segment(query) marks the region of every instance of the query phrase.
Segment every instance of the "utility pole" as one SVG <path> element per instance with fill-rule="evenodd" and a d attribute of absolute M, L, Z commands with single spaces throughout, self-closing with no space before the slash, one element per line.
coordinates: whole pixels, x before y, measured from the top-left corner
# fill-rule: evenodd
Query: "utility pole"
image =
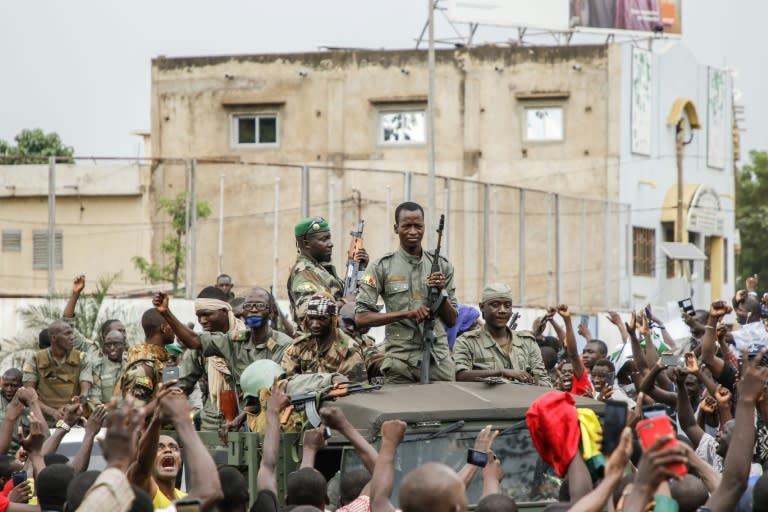
<path fill-rule="evenodd" d="M 680 243 L 684 242 L 684 228 L 683 224 L 684 214 L 683 183 L 684 185 L 683 162 L 685 139 L 684 120 L 682 117 L 676 124 L 675 143 L 677 174 L 677 200 L 676 219 L 675 242 Z M 685 277 L 685 263 L 681 260 L 676 260 L 676 264 L 678 268 L 677 274 L 681 277 Z"/>
<path fill-rule="evenodd" d="M 435 52 L 434 45 L 434 7 L 433 0 L 427 0 L 428 6 L 428 78 L 427 127 L 428 171 L 428 200 L 427 217 L 426 221 L 428 238 L 427 243 L 430 248 L 434 247 L 436 242 L 435 229 L 436 200 L 435 196 L 436 192 L 435 152 L 434 115 Z"/>

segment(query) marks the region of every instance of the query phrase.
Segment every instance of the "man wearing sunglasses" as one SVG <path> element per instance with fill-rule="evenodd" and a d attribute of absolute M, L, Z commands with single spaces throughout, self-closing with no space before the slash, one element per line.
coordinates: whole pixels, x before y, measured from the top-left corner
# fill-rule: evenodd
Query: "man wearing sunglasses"
<path fill-rule="evenodd" d="M 165 293 L 158 293 L 153 300 L 153 305 L 168 322 L 179 341 L 188 348 L 201 351 L 201 355 L 206 358 L 220 358 L 221 363 L 212 368 L 209 360 L 205 360 L 209 378 L 215 373 L 222 373 L 221 377 L 230 388 L 239 381 L 241 372 L 251 363 L 258 360 L 269 359 L 278 363 L 282 361 L 283 353 L 293 340 L 283 333 L 273 330 L 269 325 L 269 316 L 271 301 L 269 292 L 262 288 L 255 288 L 248 292 L 242 305 L 246 330 L 223 332 L 208 331 L 198 334 L 179 321 L 168 308 L 169 299 Z M 213 420 L 202 414 L 202 430 L 216 431 L 225 421 L 219 407 L 215 406 L 216 416 Z M 180 384 L 183 389 L 194 383 L 195 378 L 182 370 Z M 214 400 L 213 389 L 209 389 L 210 399 Z"/>
<path fill-rule="evenodd" d="M 296 262 L 292 268 L 287 284 L 288 293 L 294 320 L 298 326 L 301 326 L 306 315 L 306 309 L 307 303 L 312 296 L 318 293 L 324 292 L 328 293 L 341 303 L 344 296 L 343 281 L 338 275 L 332 261 L 332 254 L 333 244 L 328 222 L 321 217 L 305 218 L 295 225 L 294 231 L 298 252 Z M 356 252 L 355 257 L 360 263 L 360 270 L 364 270 L 368 263 L 369 259 L 367 252 L 362 248 Z"/>

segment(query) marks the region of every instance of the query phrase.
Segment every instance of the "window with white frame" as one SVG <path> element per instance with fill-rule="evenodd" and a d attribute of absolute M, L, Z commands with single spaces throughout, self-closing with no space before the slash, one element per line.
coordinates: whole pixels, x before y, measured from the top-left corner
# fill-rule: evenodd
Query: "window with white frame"
<path fill-rule="evenodd" d="M 232 142 L 233 146 L 243 146 L 247 147 L 260 146 L 277 146 L 279 141 L 279 121 L 277 113 L 261 113 L 257 114 L 232 114 Z"/>
<path fill-rule="evenodd" d="M 378 140 L 380 144 L 389 145 L 412 144 L 424 144 L 426 141 L 426 118 L 424 109 L 416 110 L 388 110 L 379 112 L 378 121 Z"/>
<path fill-rule="evenodd" d="M 33 232 L 33 269 L 48 269 L 48 255 L 49 240 L 47 231 L 37 230 Z M 54 235 L 54 268 L 59 269 L 63 268 L 63 235 L 61 231 L 56 231 Z"/>
<path fill-rule="evenodd" d="M 564 138 L 564 125 L 563 108 L 560 106 L 537 106 L 537 107 L 525 107 L 525 140 L 534 142 L 541 141 L 545 142 L 550 141 L 562 141 Z"/>

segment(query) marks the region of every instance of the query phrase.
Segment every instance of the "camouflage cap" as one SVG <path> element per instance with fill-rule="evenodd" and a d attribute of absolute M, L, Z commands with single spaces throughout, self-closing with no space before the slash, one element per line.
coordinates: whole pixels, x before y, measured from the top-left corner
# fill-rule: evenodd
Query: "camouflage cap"
<path fill-rule="evenodd" d="M 492 283 L 486 285 L 483 289 L 481 295 L 481 302 L 485 302 L 489 300 L 501 298 L 512 300 L 512 295 L 511 288 L 507 285 L 503 283 Z"/>
<path fill-rule="evenodd" d="M 252 362 L 242 373 L 240 379 L 240 386 L 243 392 L 244 397 L 258 397 L 261 389 L 271 387 L 275 379 L 286 373 L 278 364 L 271 360 L 267 359 Z"/>
<path fill-rule="evenodd" d="M 294 228 L 295 237 L 301 237 L 309 234 L 330 231 L 329 223 L 320 216 L 312 218 L 306 218 L 297 223 Z"/>

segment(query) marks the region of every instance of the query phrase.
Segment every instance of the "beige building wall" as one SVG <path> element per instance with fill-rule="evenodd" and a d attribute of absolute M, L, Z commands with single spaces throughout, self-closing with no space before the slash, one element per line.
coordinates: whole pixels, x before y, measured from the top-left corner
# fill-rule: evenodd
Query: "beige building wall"
<path fill-rule="evenodd" d="M 219 178 L 225 174 L 224 270 L 232 274 L 243 292 L 247 285 L 268 285 L 276 280 L 278 297 L 285 297 L 285 281 L 295 254 L 292 226 L 301 216 L 301 164 L 310 166 L 310 213 L 330 219 L 336 244 L 336 264 L 342 265 L 349 232 L 357 223 L 358 212 L 366 222 L 366 246 L 374 258 L 397 246 L 392 230 L 394 206 L 404 200 L 404 171 L 427 172 L 426 144 L 382 145 L 378 137 L 378 113 L 392 109 L 423 109 L 426 105 L 427 80 L 426 51 L 338 51 L 301 54 L 155 59 L 152 65 L 152 155 L 157 159 L 196 158 L 196 197 L 209 202 L 214 215 L 199 224 L 197 255 L 197 288 L 212 283 L 218 270 Z M 435 131 L 438 175 L 454 179 L 438 181 L 438 215 L 448 205 L 447 253 L 456 266 L 461 301 L 475 302 L 485 280 L 507 280 L 527 305 L 546 305 L 566 296 L 577 296 L 583 308 L 597 308 L 618 301 L 618 286 L 606 279 L 606 272 L 619 270 L 613 240 L 602 238 L 595 227 L 618 228 L 619 208 L 606 208 L 603 201 L 616 201 L 618 139 L 610 131 L 616 127 L 610 119 L 620 100 L 620 81 L 613 77 L 621 55 L 609 46 L 520 48 L 492 47 L 438 51 L 436 68 Z M 277 113 L 279 120 L 279 142 L 276 147 L 240 148 L 232 145 L 232 114 Z M 564 138 L 555 142 L 526 142 L 525 108 L 530 107 L 562 107 Z M 182 164 L 159 159 L 152 176 L 152 202 L 174 195 L 185 188 L 185 172 Z M 413 178 L 412 199 L 427 206 L 427 180 L 418 175 Z M 159 258 L 163 229 L 161 224 L 153 241 L 153 255 Z M 530 189 L 523 201 L 525 215 L 520 223 L 520 191 L 509 186 Z M 275 221 L 278 225 L 278 257 L 274 259 Z M 561 201 L 549 192 L 574 198 Z M 486 189 L 483 182 L 505 185 Z M 279 177 L 279 199 L 274 192 Z"/>
<path fill-rule="evenodd" d="M 135 165 L 59 165 L 56 169 L 56 230 L 62 233 L 62 266 L 56 269 L 56 290 L 68 293 L 74 275 L 85 274 L 91 286 L 99 277 L 114 273 L 121 273 L 112 287 L 115 292 L 146 287 L 130 260 L 132 256 L 149 257 L 153 231 L 149 196 L 145 193 L 149 184 L 149 168 Z M 0 188 L 0 229 L 5 243 L 0 250 L 0 290 L 4 296 L 46 295 L 48 288 L 48 273 L 46 268 L 33 268 L 33 233 L 46 233 L 48 224 L 48 166 L 28 165 L 0 166 L 0 183 L 7 184 Z M 15 233 L 20 234 L 20 246 L 15 243 Z M 47 262 L 47 254 L 41 262 Z"/>

